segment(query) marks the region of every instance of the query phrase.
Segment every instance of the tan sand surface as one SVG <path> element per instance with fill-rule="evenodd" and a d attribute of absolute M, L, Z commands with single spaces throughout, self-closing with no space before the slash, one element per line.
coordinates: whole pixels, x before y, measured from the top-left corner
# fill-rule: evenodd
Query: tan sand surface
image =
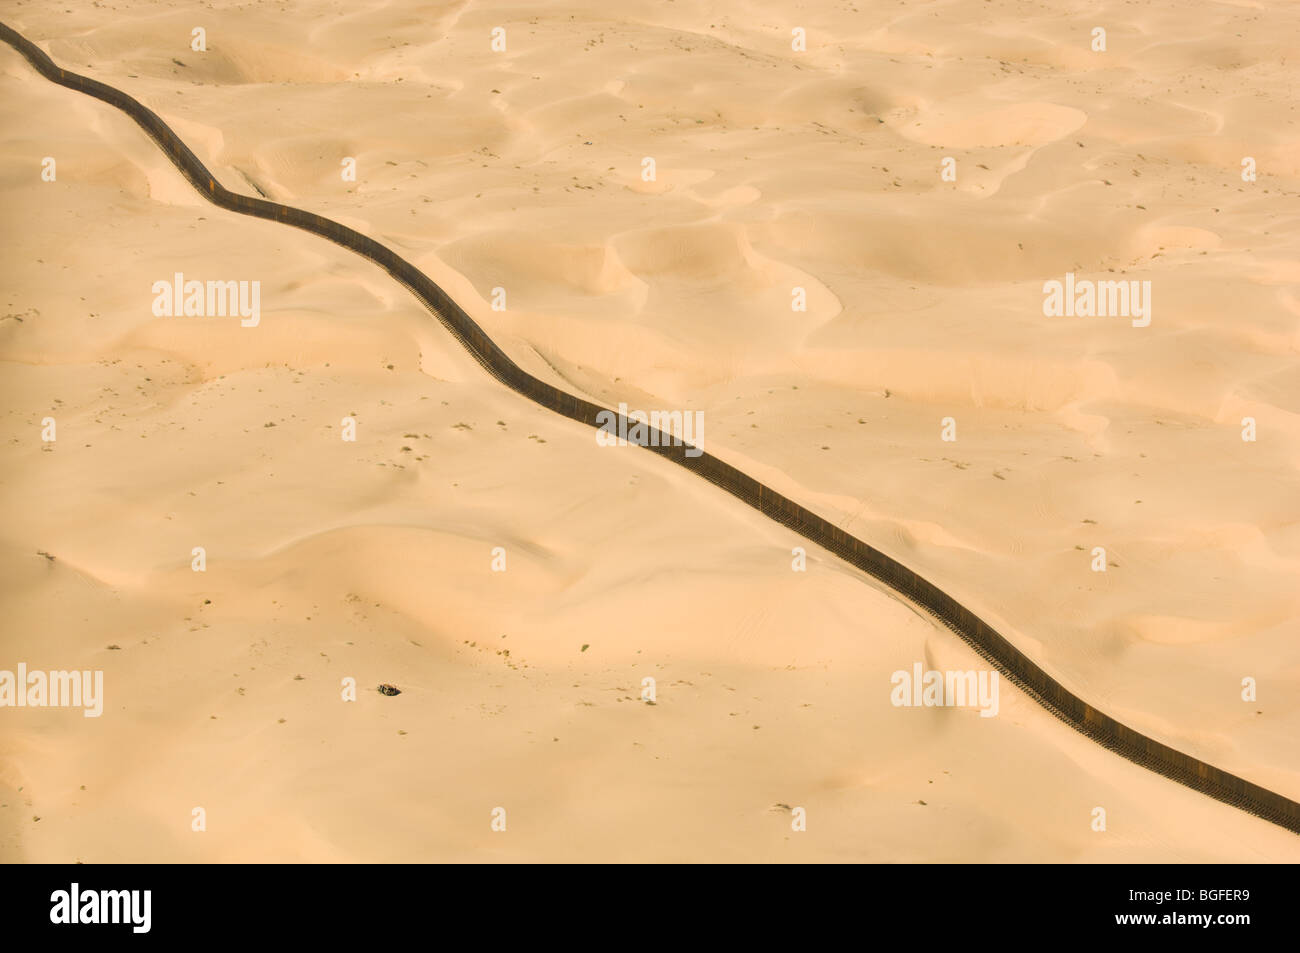
<path fill-rule="evenodd" d="M 1069 688 L 1136 729 L 1300 800 L 1300 134 L 1295 111 L 1300 14 L 1285 4 L 915 4 L 483 3 L 1 3 L 0 16 L 68 68 L 127 90 L 167 120 L 227 187 L 316 211 L 374 236 L 428 272 L 529 372 L 606 405 L 704 411 L 704 447 L 894 556 L 978 612 Z M 0 612 L 0 668 L 102 669 L 106 711 L 0 709 L 0 861 L 1004 861 L 1300 861 L 1296 836 L 1117 759 L 1004 684 L 999 715 L 890 705 L 891 672 L 981 667 L 963 643 L 850 567 L 809 545 L 807 573 L 790 570 L 797 537 L 688 473 L 635 447 L 599 448 L 590 430 L 535 407 L 491 380 L 403 288 L 369 263 L 312 235 L 208 206 L 124 114 L 41 78 L 10 47 L 0 47 L 0 174 L 6 254 L 0 270 Z M 178 271 L 193 278 L 261 281 L 262 319 L 153 316 L 151 284 Z M 1153 318 L 1043 316 L 1043 282 L 1064 277 L 1151 281 Z M 1107 29 L 1107 52 L 1089 50 L 1092 27 Z M 358 441 L 339 439 L 343 416 L 356 417 Z M 191 572 L 192 547 L 206 547 L 207 572 Z M 1108 571 L 1092 572 L 1092 547 L 1106 547 Z M 57 158 L 57 181 L 40 180 L 43 156 Z M 639 700 L 644 677 L 656 679 L 656 705 Z M 357 182 L 340 179 L 342 158 L 357 158 Z M 791 807 L 807 809 L 807 831 L 791 830 Z"/>

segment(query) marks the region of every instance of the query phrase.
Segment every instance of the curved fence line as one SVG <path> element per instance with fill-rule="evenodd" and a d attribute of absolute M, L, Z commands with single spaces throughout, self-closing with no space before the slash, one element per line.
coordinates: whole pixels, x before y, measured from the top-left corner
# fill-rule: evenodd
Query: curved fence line
<path fill-rule="evenodd" d="M 767 516 L 865 572 L 926 611 L 949 628 L 995 669 L 1060 719 L 1113 752 L 1179 783 L 1300 834 L 1299 803 L 1177 750 L 1124 725 L 1071 693 L 983 620 L 928 581 L 885 554 L 716 457 L 686 445 L 672 445 L 671 436 L 648 427 L 652 446 L 644 447 L 706 479 Z M 602 426 L 596 415 L 614 413 L 532 376 L 515 364 L 460 306 L 420 270 L 378 242 L 328 218 L 270 201 L 241 195 L 225 189 L 160 117 L 130 96 L 110 86 L 60 68 L 40 48 L 1 22 L 0 36 L 47 79 L 115 106 L 139 123 L 198 191 L 220 208 L 297 227 L 327 239 L 380 265 L 424 304 L 493 378 L 535 403 L 595 429 Z"/>

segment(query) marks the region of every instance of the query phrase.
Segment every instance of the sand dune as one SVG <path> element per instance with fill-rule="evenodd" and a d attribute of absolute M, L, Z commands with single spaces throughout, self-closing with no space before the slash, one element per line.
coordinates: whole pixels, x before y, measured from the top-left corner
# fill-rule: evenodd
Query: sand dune
<path fill-rule="evenodd" d="M 299 2 L 276 14 L 125 2 L 117 10 L 6 4 L 2 18 L 73 68 L 129 91 L 162 115 L 229 188 L 317 210 L 399 249 L 457 299 L 530 372 L 607 404 L 703 410 L 707 449 L 870 541 L 966 602 L 1068 686 L 1128 724 L 1293 798 L 1300 797 L 1296 486 L 1300 413 L 1295 144 L 1284 43 L 1297 24 L 1286 9 L 1101 6 L 1072 18 L 963 2 L 870 15 L 743 4 L 724 16 L 695 5 L 556 6 L 517 12 L 462 5 L 376 3 L 347 13 Z M 49 84 L 0 47 L 0 182 L 7 212 L 0 351 L 4 363 L 4 667 L 103 669 L 106 714 L 6 709 L 0 716 L 0 858 L 11 860 L 788 860 L 1295 861 L 1295 836 L 1115 759 L 1008 688 L 999 715 L 891 707 L 888 677 L 897 669 L 979 667 L 960 642 L 824 552 L 793 574 L 790 533 L 637 448 L 598 448 L 590 432 L 523 402 L 489 379 L 401 287 L 349 253 L 297 231 L 224 213 L 203 202 L 136 126 L 115 110 Z M 261 281 L 262 322 L 152 315 L 150 283 L 175 274 Z M 1153 282 L 1153 319 L 1043 316 L 1043 286 L 1065 274 Z M 1109 31 L 1105 55 L 1088 49 L 1095 24 Z M 808 808 L 808 831 L 791 831 L 790 807 Z M 509 810 L 507 833 L 489 830 L 494 806 Z M 1093 546 L 1107 547 L 1107 572 L 1090 571 Z M 207 29 L 208 52 L 189 49 L 193 26 Z M 58 158 L 57 182 L 40 181 L 45 155 Z M 656 705 L 640 702 L 643 677 L 657 680 Z M 357 442 L 338 439 L 343 416 L 357 420 Z M 339 700 L 344 676 L 361 687 L 355 704 Z M 507 52 L 489 49 L 495 25 L 508 29 Z M 809 51 L 790 50 L 790 28 L 802 25 Z M 58 441 L 39 440 L 47 415 L 58 418 Z M 941 418 L 955 418 L 958 440 L 940 441 Z M 1240 440 L 1244 416 L 1257 420 L 1259 440 Z M 1108 831 L 1090 829 L 1096 805 L 1107 807 Z"/>

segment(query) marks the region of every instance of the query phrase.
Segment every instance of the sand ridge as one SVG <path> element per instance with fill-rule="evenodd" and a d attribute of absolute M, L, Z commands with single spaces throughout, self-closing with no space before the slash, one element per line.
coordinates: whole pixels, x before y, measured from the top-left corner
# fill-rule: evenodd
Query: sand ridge
<path fill-rule="evenodd" d="M 940 474 L 932 471 L 931 467 L 904 469 L 904 471 L 891 476 L 882 473 L 872 472 L 871 464 L 864 460 L 865 467 L 826 468 L 815 460 L 817 452 L 827 452 L 827 451 L 815 451 L 818 442 L 812 433 L 802 439 L 813 453 L 815 459 L 808 461 L 817 465 L 809 473 L 815 473 L 815 477 L 803 477 L 801 468 L 807 471 L 807 464 L 801 462 L 799 454 L 790 450 L 790 437 L 798 437 L 798 430 L 785 430 L 783 427 L 772 438 L 772 447 L 765 444 L 760 447 L 741 447 L 740 451 L 761 458 L 781 471 L 789 473 L 789 480 L 794 484 L 806 484 L 809 489 L 824 493 L 839 490 L 835 476 L 838 468 L 847 475 L 853 475 L 852 485 L 863 486 L 863 481 L 870 480 L 870 484 L 876 489 L 869 499 L 887 499 L 887 501 L 903 501 L 891 507 L 894 512 L 909 512 L 914 515 L 906 518 L 907 525 L 936 524 L 966 532 L 956 532 L 954 536 L 971 540 L 972 537 L 984 540 L 984 545 L 989 545 L 989 541 L 996 542 L 1002 534 L 988 531 L 1002 518 L 998 513 L 1002 509 L 994 498 L 990 507 L 988 499 L 971 507 L 961 503 L 948 507 L 939 521 L 935 519 L 935 514 L 924 511 L 924 507 L 909 507 L 907 506 L 907 499 L 909 499 L 905 485 L 932 487 L 934 478 Z M 1144 415 L 1148 420 L 1143 437 L 1125 444 L 1122 438 L 1112 443 L 1103 443 L 1093 452 L 1102 452 L 1102 454 L 1128 454 L 1126 460 L 1139 460 L 1139 451 L 1133 449 L 1136 446 L 1150 446 L 1153 433 L 1159 432 L 1149 423 L 1149 409 L 1154 401 L 1159 408 L 1164 401 L 1166 413 L 1183 405 L 1184 396 L 1188 391 L 1187 377 L 1179 377 L 1177 364 L 1171 364 L 1169 369 L 1165 372 L 1165 381 L 1160 380 L 1160 372 L 1154 380 L 1135 381 L 1134 368 L 1142 368 L 1149 372 L 1149 360 L 1135 361 L 1130 364 L 1123 363 L 1123 355 L 1107 354 L 1102 351 L 1106 364 L 1101 367 L 1117 367 L 1118 371 L 1112 372 L 1112 377 L 1116 375 L 1126 378 L 1118 394 L 1105 394 L 1106 399 L 1113 399 L 1116 407 L 1099 406 L 1095 391 L 1088 390 L 1084 394 L 1087 400 L 1076 400 L 1074 407 L 1094 412 L 1106 409 L 1105 420 L 1110 421 L 1107 430 L 1114 433 L 1115 421 L 1126 421 L 1126 413 L 1135 420 Z M 922 429 L 918 422 L 931 405 L 952 401 L 962 397 L 962 378 L 971 372 L 963 372 L 963 367 L 971 367 L 958 353 L 956 360 L 942 373 L 933 374 L 933 380 L 925 380 L 930 376 L 927 372 L 933 369 L 927 367 L 926 361 L 919 356 L 925 341 L 918 341 L 918 359 L 912 367 L 905 364 L 888 363 L 888 361 L 883 361 L 883 367 L 877 369 L 867 369 L 862 375 L 872 378 L 871 393 L 879 395 L 876 400 L 897 400 L 902 398 L 916 409 L 906 407 L 899 413 L 897 424 L 901 436 L 908 433 L 919 433 Z M 613 394 L 618 388 L 610 385 L 616 384 L 614 378 L 623 378 L 623 374 L 611 373 L 612 371 L 622 371 L 627 375 L 624 380 L 634 380 L 642 387 L 664 387 L 660 394 L 668 393 L 668 388 L 654 382 L 661 377 L 669 381 L 682 375 L 682 368 L 691 366 L 690 354 L 706 354 L 705 347 L 698 351 L 694 347 L 705 342 L 701 335 L 709 332 L 705 327 L 698 330 L 693 329 L 692 322 L 685 319 L 691 312 L 687 308 L 684 316 L 680 311 L 675 320 L 681 323 L 674 326 L 664 322 L 663 306 L 659 306 L 659 317 L 651 316 L 654 320 L 641 319 L 638 324 L 649 325 L 651 329 L 663 328 L 663 338 L 676 345 L 669 345 L 671 360 L 660 358 L 650 365 L 637 349 L 616 351 L 607 360 L 618 361 L 610 367 L 591 367 L 596 362 L 590 357 L 581 362 L 593 394 L 602 385 Z M 871 256 L 862 259 L 851 254 L 843 258 L 839 266 L 846 269 L 861 269 L 864 264 L 870 272 L 883 274 L 883 282 L 880 283 L 886 297 L 891 294 L 891 278 L 897 287 L 893 287 L 893 295 L 906 300 L 911 296 L 905 294 L 905 289 L 898 282 L 915 281 L 921 278 L 931 283 L 927 290 L 928 295 L 937 295 L 935 300 L 943 300 L 945 295 L 945 281 L 953 281 L 956 278 L 957 284 L 970 279 L 964 277 L 961 268 L 947 278 L 940 276 L 939 269 L 936 268 L 936 261 L 942 261 L 945 254 L 951 254 L 963 245 L 955 241 L 952 246 L 949 246 L 949 251 L 943 252 L 943 248 L 940 250 L 940 256 L 936 259 L 915 253 L 911 257 L 879 257 L 873 260 Z M 771 421 L 789 421 L 796 428 L 807 425 L 806 421 L 815 420 L 817 415 L 802 410 L 805 407 L 834 406 L 833 400 L 827 400 L 827 397 L 833 397 L 836 387 L 848 387 L 853 384 L 851 368 L 853 367 L 853 358 L 845 362 L 844 380 L 834 383 L 825 393 L 809 393 L 814 388 L 807 384 L 805 369 L 807 366 L 805 355 L 798 355 L 797 364 L 798 364 L 798 375 L 790 372 L 790 368 L 784 370 L 790 380 L 800 381 L 802 395 L 793 390 L 794 385 L 785 384 L 779 390 L 767 386 L 765 390 L 777 390 L 767 396 L 771 400 L 769 412 L 764 413 L 760 429 L 771 430 L 775 426 Z M 668 299 L 678 302 L 694 303 L 704 282 L 715 281 L 719 287 L 728 284 L 728 277 L 721 272 L 716 276 L 699 270 L 684 272 L 680 276 L 670 276 L 665 280 L 662 265 L 655 265 L 655 261 L 672 261 L 670 254 L 666 259 L 639 259 L 635 255 L 632 262 L 641 268 L 646 268 L 644 274 L 637 279 L 654 288 L 657 295 L 668 295 Z M 703 261 L 715 260 L 719 269 L 730 269 L 736 266 L 729 263 L 746 260 L 744 256 L 738 257 L 729 248 L 744 248 L 744 244 L 737 244 L 735 229 L 718 233 L 705 230 L 705 235 L 716 235 L 716 238 L 708 238 L 705 244 L 698 248 L 694 255 L 687 256 L 689 261 L 703 260 Z M 533 336 L 551 334 L 550 341 L 533 341 L 528 343 L 537 348 L 548 360 L 552 354 L 563 354 L 567 341 L 564 341 L 563 334 L 551 332 L 549 321 L 546 321 L 546 312 L 539 313 L 538 317 L 541 317 L 542 321 L 534 321 L 529 325 L 528 322 L 517 321 L 516 317 L 503 320 L 517 321 L 515 325 L 516 337 L 524 338 L 526 329 L 533 328 Z M 985 430 L 992 430 L 996 426 L 998 411 L 1006 413 L 1008 411 L 1057 411 L 1061 409 L 1051 403 L 1039 408 L 1036 403 L 1027 403 L 1022 407 L 1017 398 L 1005 399 L 1006 407 L 998 407 L 995 390 L 976 399 L 976 410 L 989 409 L 989 419 L 982 421 Z M 826 246 L 812 248 L 809 263 L 796 263 L 793 266 L 824 277 L 829 287 L 835 287 L 835 283 L 844 279 L 836 275 L 836 260 L 830 249 L 835 247 L 835 243 L 827 243 Z M 1062 523 L 1063 502 L 1067 506 L 1071 495 L 1060 490 L 1060 477 L 1053 473 L 1051 482 L 1041 477 L 1035 483 L 1043 489 L 1044 493 L 1052 487 L 1051 498 L 1040 511 L 1045 519 L 1059 525 Z M 1278 589 L 1271 588 L 1270 579 L 1277 579 L 1278 573 L 1267 573 L 1261 576 L 1255 598 L 1263 598 L 1274 606 L 1273 611 L 1265 612 L 1265 618 L 1278 619 L 1283 631 L 1278 633 L 1281 639 L 1288 619 L 1294 619 L 1294 612 L 1288 612 L 1287 602 L 1278 602 L 1272 593 Z M 725 412 L 726 403 L 723 402 L 734 395 L 726 391 L 736 388 L 735 379 L 749 373 L 745 364 L 732 363 L 727 366 L 732 375 L 715 382 L 714 386 L 719 392 L 707 407 L 712 420 L 719 411 Z M 763 385 L 778 381 L 784 369 L 780 365 L 781 348 L 785 347 L 784 343 L 770 341 L 755 342 L 754 349 L 762 357 L 762 347 L 768 347 L 768 356 L 764 358 L 768 362 L 759 366 L 763 375 Z M 1035 529 L 1023 524 L 1023 507 L 1014 508 L 1017 514 L 1021 515 L 1021 521 L 1003 520 L 1006 526 L 1020 530 L 1007 542 L 1010 553 L 1023 554 L 1026 551 L 1042 554 L 1046 548 L 1040 541 L 1027 546 L 1025 541 L 1026 529 L 1030 529 L 1030 537 Z M 1192 503 L 1200 512 L 1206 511 L 1205 501 L 1197 501 L 1195 491 L 1192 488 L 1183 488 L 1183 496 L 1191 499 L 1174 499 L 1166 502 L 1164 520 L 1178 519 L 1192 508 L 1187 503 Z M 1061 446 L 1057 438 L 1060 434 L 1054 434 L 1049 420 L 1038 421 L 1044 434 L 1040 452 L 1047 451 L 1049 454 L 1069 450 L 1074 460 L 1088 459 L 1071 445 Z M 1286 365 L 1275 360 L 1271 361 L 1271 367 L 1267 358 L 1259 363 L 1266 376 L 1261 380 L 1270 381 L 1269 374 L 1277 378 L 1277 384 L 1273 385 L 1274 399 L 1280 400 L 1284 406 L 1288 399 L 1283 369 Z M 939 565 L 946 558 L 944 551 L 947 546 L 939 545 L 933 537 L 919 543 L 915 537 L 906 543 L 911 547 L 921 546 L 917 550 L 918 559 L 926 560 L 927 558 Z M 945 572 L 949 572 L 950 577 L 955 580 L 967 580 L 965 585 L 970 586 L 970 553 L 959 553 L 947 562 Z M 854 410 L 860 417 L 864 413 L 861 406 L 862 397 L 852 392 L 844 394 L 847 407 L 845 407 L 845 413 L 835 415 L 846 417 L 842 427 L 851 435 L 854 431 Z M 1008 348 L 1014 353 L 1015 334 L 1010 331 L 1000 341 L 988 341 L 988 320 L 980 324 L 980 329 L 982 329 L 982 348 L 994 353 Z M 879 321 L 870 328 L 872 334 L 888 336 L 891 332 L 905 339 L 907 334 L 920 334 L 920 329 L 914 324 L 918 312 L 912 311 L 914 330 L 910 330 L 900 320 L 884 328 L 879 327 Z M 930 463 L 956 471 L 957 474 L 972 468 L 969 454 L 953 456 L 957 463 L 949 464 L 940 459 L 940 454 L 930 454 Z M 1270 411 L 1271 403 L 1249 402 L 1247 405 L 1261 412 L 1261 421 L 1268 417 L 1269 424 L 1287 426 L 1287 417 L 1275 415 L 1273 411 Z M 961 324 L 953 324 L 953 322 L 948 322 L 948 324 L 941 324 L 931 330 L 940 336 L 930 343 L 950 341 L 954 332 L 958 333 L 958 341 L 961 339 Z M 754 244 L 749 238 L 751 247 L 757 248 L 758 254 L 762 254 L 765 259 L 790 263 L 788 254 L 777 254 L 772 244 Z M 1008 445 L 1008 449 L 1002 451 L 988 445 L 988 438 L 986 438 L 984 452 L 992 462 L 996 462 L 1001 469 L 1006 467 L 1006 461 L 1009 455 L 1008 450 L 1014 445 Z M 857 324 L 859 337 L 864 332 L 862 314 L 849 311 L 839 323 L 847 332 L 852 332 L 854 324 Z M 1030 602 L 1016 608 L 1022 618 L 1040 618 L 1041 606 L 1036 606 L 1027 594 L 1019 594 L 1018 598 L 1027 598 Z M 1087 658 L 1092 658 L 1094 654 L 1088 653 L 1087 648 L 1092 640 L 1083 640 L 1082 645 L 1085 647 L 1076 665 L 1084 666 L 1081 675 L 1085 679 L 1093 674 L 1087 668 Z M 855 300 L 879 300 L 880 296 L 846 294 L 842 289 L 835 293 L 840 302 L 855 302 Z M 1185 575 L 1193 579 L 1204 579 L 1204 563 L 1176 574 L 1182 578 Z M 1002 386 L 1006 372 L 988 374 L 988 387 Z M 1205 559 L 1219 559 L 1219 554 L 1232 536 L 1206 552 Z M 741 419 L 736 421 L 736 433 L 744 433 L 754 421 L 745 421 L 743 411 L 737 411 Z M 1256 513 L 1241 518 L 1249 521 L 1248 525 L 1277 525 L 1272 520 L 1260 520 Z M 1250 497 L 1253 506 L 1266 506 L 1269 503 L 1269 494 L 1256 494 Z M 1174 699 L 1150 699 L 1148 695 L 1140 710 L 1148 710 L 1152 705 L 1157 707 Z M 1274 309 L 1264 308 L 1256 323 L 1279 319 L 1274 317 Z M 940 492 L 928 491 L 926 499 L 945 499 L 943 480 L 939 485 Z M 763 196 L 770 201 L 775 187 L 767 186 L 765 190 L 762 184 L 757 186 Z M 1213 397 L 1214 392 L 1208 385 L 1214 382 L 1199 379 L 1201 388 L 1206 391 L 1206 397 Z M 1270 544 L 1276 546 L 1281 542 L 1284 544 L 1286 537 L 1275 532 L 1268 533 L 1271 540 L 1277 541 Z M 1109 248 L 1108 240 L 1105 235 L 1096 235 L 1097 248 Z M 862 499 L 862 490 L 845 491 L 845 499 Z M 787 332 L 788 326 L 774 320 L 771 325 L 774 332 Z M 971 268 L 970 274 L 988 273 L 981 270 L 984 266 L 976 262 L 975 265 L 962 265 Z M 1171 724 L 1187 724 L 1182 715 L 1193 712 L 1180 712 L 1177 719 L 1166 719 Z M 1262 462 L 1261 473 L 1278 472 L 1278 468 L 1271 469 L 1267 459 Z M 995 251 L 1001 251 L 1007 242 L 1002 243 L 1002 249 L 993 241 L 993 251 L 988 252 L 989 262 L 995 257 Z M 1222 468 L 1225 473 L 1232 473 L 1232 478 L 1240 478 L 1240 468 Z M 1147 525 L 1147 527 L 1134 527 L 1138 533 L 1152 533 L 1156 525 Z M 1182 424 L 1182 429 L 1187 430 L 1187 424 L 1193 421 L 1165 420 L 1165 427 L 1171 423 Z M 1039 215 L 1051 207 L 1040 202 L 1035 202 Z M 1061 568 L 1054 569 L 1057 573 L 1066 573 L 1063 579 L 1069 579 L 1069 571 L 1062 562 Z M 1124 489 L 1114 477 L 1109 478 L 1118 494 Z M 736 361 L 753 360 L 753 354 L 737 355 Z M 1015 469 L 1009 472 L 1002 469 L 1002 476 L 1011 478 L 1017 477 Z M 701 367 L 701 373 L 709 373 L 704 370 L 707 363 L 702 358 L 694 362 Z M 920 224 L 915 231 L 919 241 L 926 231 Z M 880 426 L 880 421 L 876 419 L 880 413 L 869 412 L 873 423 Z M 1287 566 L 1295 566 L 1285 560 L 1279 566 L 1283 576 Z M 980 498 L 974 488 L 966 491 L 967 497 Z M 914 480 L 918 469 L 926 475 L 926 480 Z M 800 242 L 787 242 L 787 247 L 805 248 Z M 1005 295 L 1014 289 L 995 289 L 995 294 Z M 681 284 L 671 291 L 668 288 L 674 278 Z M 207 354 L 213 350 L 210 341 L 203 346 L 208 349 L 199 354 Z M 1069 466 L 1069 459 L 1055 465 L 1057 469 Z M 437 228 L 424 232 L 437 238 Z M 776 446 L 776 452 L 762 454 L 758 450 L 769 450 Z M 1160 549 L 1158 536 L 1153 536 L 1151 541 Z M 724 428 L 722 440 L 733 435 Z M 816 228 L 811 224 L 805 228 L 805 235 Z M 1247 297 L 1255 292 L 1238 288 Z M 1145 360 L 1153 356 L 1151 350 L 1142 355 Z M 943 306 L 931 306 L 930 311 L 941 311 Z M 688 393 L 685 385 L 678 385 L 682 394 Z M 853 247 L 851 243 L 840 243 L 840 248 Z M 1014 234 L 1014 226 L 1008 225 L 1008 235 Z M 580 235 L 573 235 L 578 241 L 589 241 Z M 970 235 L 981 234 L 973 225 Z M 885 220 L 884 231 L 890 230 L 889 220 Z M 1286 322 L 1278 320 L 1279 328 L 1286 328 Z M 998 592 L 995 586 L 988 585 L 989 592 Z M 827 255 L 827 261 L 818 261 L 818 256 Z M 1202 441 L 1207 447 L 1213 446 L 1207 438 Z M 578 289 L 582 294 L 589 295 L 589 289 Z M 1204 412 L 1199 407 L 1193 407 L 1193 413 Z M 1167 656 L 1161 659 L 1162 666 L 1167 666 Z M 667 372 L 656 373 L 656 368 L 663 367 Z M 1256 642 L 1267 637 L 1255 634 Z M 926 430 L 934 429 L 932 424 L 923 425 Z M 1035 469 L 1043 467 L 1043 463 L 1035 462 Z M 710 257 L 711 248 L 716 248 L 716 255 Z M 1127 409 L 1135 406 L 1139 408 L 1138 413 Z M 636 300 L 630 300 L 629 305 L 636 308 Z M 746 402 L 736 402 L 738 407 L 745 407 Z M 1279 336 L 1279 341 L 1286 341 L 1286 334 Z M 993 398 L 995 403 L 985 404 L 985 400 Z M 1055 648 L 1059 654 L 1065 642 Z M 998 273 L 996 267 L 991 270 L 994 278 Z M 485 323 L 491 317 L 490 312 L 484 316 Z M 443 217 L 443 228 L 450 228 Z M 1003 417 L 1009 424 L 1014 417 Z M 1249 364 L 1238 364 L 1238 367 L 1251 367 Z M 969 430 L 963 428 L 963 440 Z M 1180 454 L 1186 451 L 1180 442 Z M 883 208 L 872 209 L 874 212 L 883 212 Z M 575 228 L 568 229 L 571 234 L 579 230 Z M 984 519 L 971 514 L 985 514 Z M 759 390 L 758 387 L 746 387 L 748 390 Z M 1170 579 L 1175 577 L 1173 569 L 1170 571 Z M 1265 295 L 1261 302 L 1268 302 L 1268 296 Z M 709 313 L 702 308 L 696 313 Z M 1023 434 L 1018 434 L 1018 441 L 1022 441 Z M 883 256 L 885 249 L 875 253 Z M 1039 341 L 1035 341 L 1035 348 L 1041 346 Z M 898 224 L 897 216 L 894 216 L 894 225 Z M 813 261 L 818 261 L 818 267 L 813 267 Z M 1105 343 L 1105 338 L 1099 338 L 1099 343 Z M 1149 693 L 1149 681 L 1144 690 Z M 586 334 L 580 337 L 580 341 L 585 341 Z M 1097 628 L 1097 632 L 1104 632 L 1104 628 Z M 277 255 L 281 255 L 282 251 L 276 248 Z M 948 338 L 943 337 L 943 332 L 948 332 Z M 1078 504 L 1075 504 L 1076 515 L 1078 515 Z M 955 388 L 952 383 L 955 379 L 958 385 Z M 1243 576 L 1235 576 L 1234 579 L 1244 579 Z M 1108 667 L 1114 658 L 1108 658 Z M 958 443 L 959 448 L 965 446 L 965 443 Z M 1217 509 L 1209 511 L 1219 515 Z M 1109 589 L 1109 576 L 1105 580 Z M 1012 312 L 1004 305 L 1007 314 Z M 922 316 L 926 316 L 926 311 L 919 312 Z M 558 311 L 560 305 L 551 307 Z M 828 413 L 822 413 L 823 418 L 829 416 Z M 1206 321 L 1206 324 L 1213 326 L 1213 322 Z M 1132 518 L 1125 515 L 1125 522 Z M 1255 372 L 1247 371 L 1255 378 Z M 1205 400 L 1205 406 L 1209 406 L 1209 400 Z M 1255 560 L 1251 560 L 1251 566 L 1255 566 Z M 681 190 L 676 190 L 677 195 L 681 195 Z M 394 212 L 399 203 L 394 203 Z M 616 247 L 612 242 L 607 247 Z M 965 296 L 970 296 L 970 291 L 966 291 Z M 1015 628 L 1026 628 L 1023 624 Z M 402 226 L 403 229 L 409 229 L 408 225 Z M 624 261 L 624 268 L 627 268 L 627 261 Z M 1242 357 L 1249 360 L 1249 354 Z M 1151 543 L 1147 543 L 1148 549 L 1151 549 Z M 1260 643 L 1266 649 L 1266 642 Z M 784 235 L 784 231 L 779 231 L 779 235 Z M 862 348 L 863 352 L 872 348 Z M 1010 482 L 1011 480 L 1001 480 L 1000 482 Z M 1137 545 L 1141 546 L 1141 536 Z M 1141 559 L 1141 549 L 1137 550 Z M 1043 614 L 1043 618 L 1048 618 L 1048 614 Z M 835 438 L 838 443 L 842 437 Z M 231 178 L 230 182 L 235 183 L 235 179 Z M 1192 333 L 1195 328 L 1187 329 Z M 846 222 L 850 216 L 844 216 Z M 783 394 L 783 397 L 777 397 L 777 394 Z M 898 404 L 889 404 L 889 408 Z M 1023 421 L 1019 424 L 1023 430 Z M 711 431 L 718 434 L 716 428 Z M 794 441 L 794 445 L 798 446 L 798 441 Z M 662 216 L 663 209 L 658 209 Z M 939 215 L 937 210 L 932 215 Z M 629 269 L 633 274 L 636 269 Z M 516 300 L 520 295 L 513 295 Z M 852 334 L 848 335 L 852 342 Z M 649 364 L 649 368 L 641 364 Z M 963 416 L 963 424 L 967 417 Z M 753 434 L 745 434 L 753 438 Z M 853 407 L 853 404 L 858 404 L 858 407 Z M 1157 482 L 1160 482 L 1160 477 L 1157 477 Z M 956 519 L 961 514 L 961 520 Z M 647 307 L 642 303 L 640 307 Z M 1015 394 L 1014 389 L 1009 392 Z M 1035 634 L 1039 633 L 1035 627 Z M 999 192 L 1005 194 L 1005 190 Z M 889 393 L 889 397 L 883 395 Z M 1269 659 L 1269 655 L 1263 657 Z M 1028 276 L 1026 276 L 1026 281 L 1028 281 Z M 1190 300 L 1195 300 L 1195 298 L 1190 298 Z"/>

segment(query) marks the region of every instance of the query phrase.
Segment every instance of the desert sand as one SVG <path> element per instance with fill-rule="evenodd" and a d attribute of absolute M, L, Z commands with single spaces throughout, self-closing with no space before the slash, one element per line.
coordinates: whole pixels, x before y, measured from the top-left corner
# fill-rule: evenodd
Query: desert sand
<path fill-rule="evenodd" d="M 704 447 L 914 568 L 976 611 L 1065 685 L 1134 729 L 1300 800 L 1300 136 L 1294 104 L 1300 13 L 1280 3 L 1029 5 L 965 0 L 892 6 L 579 2 L 495 7 L 472 3 L 1 3 L 0 16 L 68 68 L 122 88 L 162 115 L 227 187 L 328 215 L 389 245 L 435 279 L 529 372 L 597 402 L 704 412 Z M 591 431 L 530 404 L 490 379 L 409 293 L 373 265 L 312 235 L 212 208 L 124 114 L 40 78 L 10 47 L 0 46 L 0 178 L 6 242 L 1 274 L 0 667 L 104 671 L 105 710 L 0 709 L 0 861 L 1300 861 L 1297 836 L 1109 755 L 1004 683 L 999 714 L 891 705 L 892 671 L 983 666 L 957 638 L 851 567 L 809 545 L 806 573 L 791 571 L 797 536 L 640 447 L 598 447 Z M 174 275 L 261 282 L 261 320 L 154 315 L 151 284 Z M 1065 276 L 1151 282 L 1151 318 L 1044 316 L 1043 284 Z"/>

